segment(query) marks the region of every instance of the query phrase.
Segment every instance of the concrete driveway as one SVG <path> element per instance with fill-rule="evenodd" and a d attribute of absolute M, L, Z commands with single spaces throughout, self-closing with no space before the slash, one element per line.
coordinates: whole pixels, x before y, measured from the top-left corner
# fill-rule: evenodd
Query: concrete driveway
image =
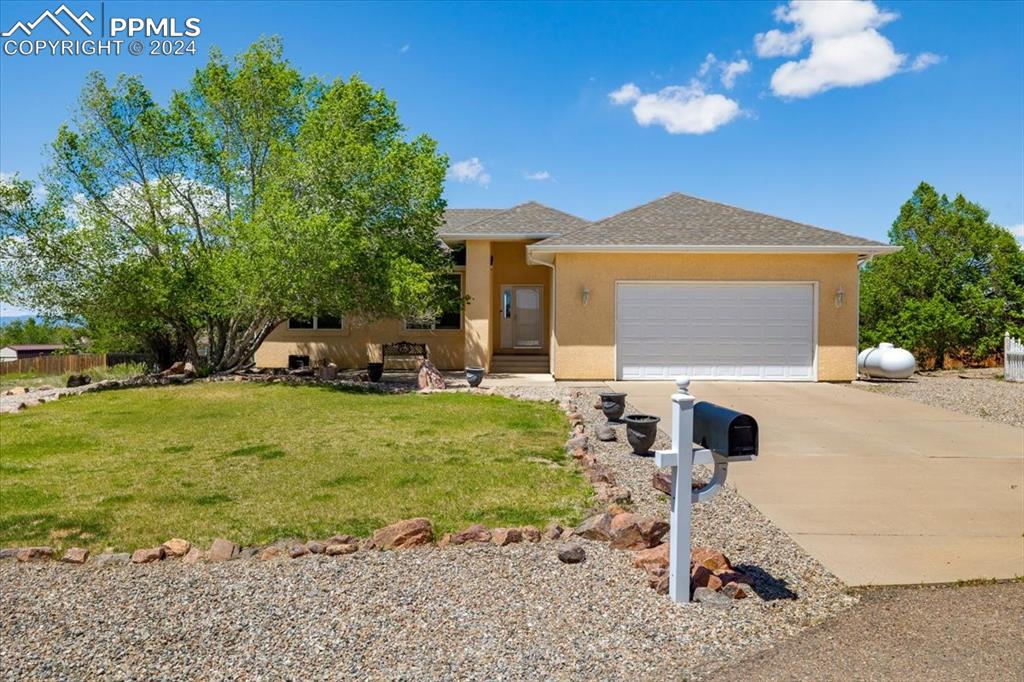
<path fill-rule="evenodd" d="M 933 583 L 979 578 L 1009 578 L 1024 575 L 1024 430 L 901 399 L 829 384 L 693 382 L 690 392 L 699 399 L 712 401 L 754 415 L 760 428 L 760 459 L 730 467 L 729 481 L 749 500 L 848 585 Z M 628 401 L 640 410 L 670 420 L 670 398 L 675 386 L 669 382 L 608 382 L 613 389 L 628 392 Z"/>

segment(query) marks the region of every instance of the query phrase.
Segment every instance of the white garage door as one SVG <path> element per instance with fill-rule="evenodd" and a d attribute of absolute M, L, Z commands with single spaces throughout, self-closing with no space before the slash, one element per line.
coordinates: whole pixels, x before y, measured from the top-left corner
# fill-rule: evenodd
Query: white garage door
<path fill-rule="evenodd" d="M 683 375 L 699 379 L 743 380 L 811 380 L 815 379 L 814 356 L 814 284 L 669 283 L 618 283 L 616 297 L 616 336 L 617 374 L 620 379 L 668 379 Z"/>

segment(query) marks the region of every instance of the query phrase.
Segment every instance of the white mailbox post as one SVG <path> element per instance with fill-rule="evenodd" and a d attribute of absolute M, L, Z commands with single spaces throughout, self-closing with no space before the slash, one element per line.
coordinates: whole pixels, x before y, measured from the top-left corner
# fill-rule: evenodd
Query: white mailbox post
<path fill-rule="evenodd" d="M 672 446 L 670 450 L 656 451 L 655 462 L 658 467 L 671 467 L 671 496 L 669 586 L 669 597 L 676 602 L 690 602 L 691 516 L 691 504 L 698 502 L 706 502 L 716 495 L 726 480 L 729 459 L 728 452 L 720 453 L 701 447 L 694 447 L 694 397 L 688 393 L 690 378 L 681 377 L 676 380 L 677 392 L 672 397 Z M 700 489 L 691 489 L 692 467 L 698 464 L 714 465 L 714 472 L 709 482 Z M 756 458 L 756 428 L 755 424 L 754 454 L 733 459 L 750 460 Z M 701 403 L 716 409 L 723 409 L 706 403 Z"/>

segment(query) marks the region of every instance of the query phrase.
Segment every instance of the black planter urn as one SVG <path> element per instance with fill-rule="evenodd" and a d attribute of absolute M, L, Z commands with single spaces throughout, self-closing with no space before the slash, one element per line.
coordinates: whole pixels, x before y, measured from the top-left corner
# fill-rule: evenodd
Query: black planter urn
<path fill-rule="evenodd" d="M 609 392 L 599 394 L 603 413 L 609 422 L 619 422 L 625 410 L 626 393 Z"/>
<path fill-rule="evenodd" d="M 482 367 L 471 367 L 465 367 L 465 373 L 466 379 L 471 388 L 476 388 L 481 384 L 486 370 Z"/>
<path fill-rule="evenodd" d="M 652 415 L 636 414 L 626 415 L 623 420 L 626 425 L 627 439 L 633 449 L 633 453 L 637 455 L 649 455 L 656 438 L 660 418 Z"/>
<path fill-rule="evenodd" d="M 371 382 L 378 382 L 382 379 L 384 367 L 384 362 L 368 362 L 367 367 L 368 377 Z"/>

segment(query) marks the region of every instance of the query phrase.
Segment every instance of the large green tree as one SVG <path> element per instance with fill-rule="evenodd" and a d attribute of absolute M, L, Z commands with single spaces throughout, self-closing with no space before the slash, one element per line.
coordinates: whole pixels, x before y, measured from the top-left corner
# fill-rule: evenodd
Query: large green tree
<path fill-rule="evenodd" d="M 230 62 L 215 50 L 185 90 L 173 93 L 166 106 L 157 103 L 138 77 L 121 76 L 113 83 L 94 73 L 86 83 L 75 118 L 60 129 L 52 146 L 52 161 L 45 175 L 45 199 L 38 202 L 32 185 L 16 180 L 0 186 L 0 297 L 63 319 L 83 319 L 92 327 L 139 340 L 156 350 L 181 347 L 188 358 L 222 372 L 245 364 L 273 328 L 288 317 L 326 314 L 365 318 L 427 315 L 459 302 L 445 274 L 452 265 L 435 232 L 445 209 L 441 191 L 448 161 L 425 134 L 410 139 L 398 118 L 395 103 L 357 77 L 327 83 L 302 75 L 283 58 L 279 40 L 263 39 Z M 198 348 L 203 339 L 209 343 L 209 358 L 200 358 Z"/>
<path fill-rule="evenodd" d="M 903 247 L 899 252 L 876 258 L 864 266 L 861 279 L 861 342 L 870 345 L 887 340 L 912 350 L 920 360 L 932 359 L 941 368 L 948 353 L 970 359 L 982 359 L 1000 348 L 1005 331 L 1019 336 L 1024 330 L 1024 254 L 1011 232 L 989 221 L 988 211 L 958 194 L 952 201 L 923 181 L 903 206 L 889 233 L 890 242 Z"/>

